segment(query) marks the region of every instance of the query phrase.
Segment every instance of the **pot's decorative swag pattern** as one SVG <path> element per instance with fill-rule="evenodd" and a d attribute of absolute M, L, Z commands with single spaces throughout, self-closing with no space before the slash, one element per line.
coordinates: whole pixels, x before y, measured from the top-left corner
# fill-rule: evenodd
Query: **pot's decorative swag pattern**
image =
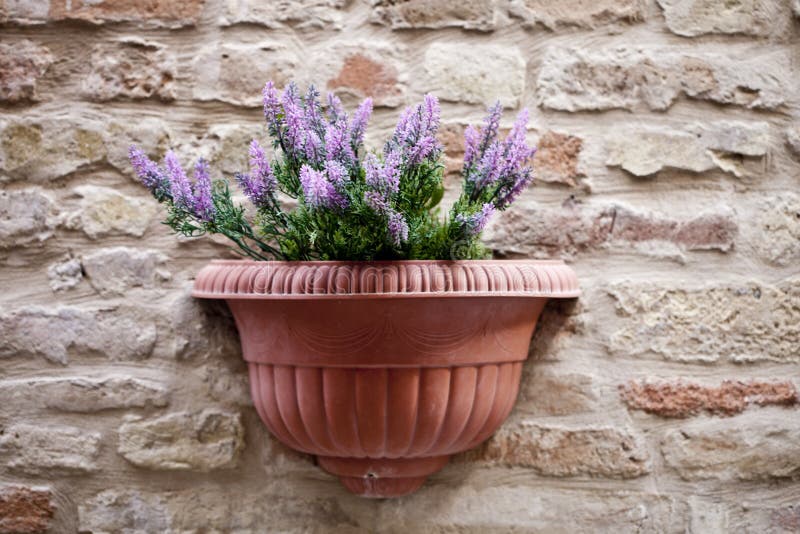
<path fill-rule="evenodd" d="M 535 324 L 548 298 L 574 298 L 580 293 L 574 271 L 559 261 L 503 261 L 299 262 L 214 261 L 198 274 L 193 294 L 199 298 L 226 299 L 235 317 L 249 371 L 252 397 L 260 417 L 274 435 L 288 447 L 316 455 L 322 468 L 338 477 L 351 492 L 368 497 L 397 497 L 414 491 L 423 484 L 427 476 L 441 469 L 452 454 L 473 448 L 488 438 L 508 416 L 517 397 L 521 372 Z"/>

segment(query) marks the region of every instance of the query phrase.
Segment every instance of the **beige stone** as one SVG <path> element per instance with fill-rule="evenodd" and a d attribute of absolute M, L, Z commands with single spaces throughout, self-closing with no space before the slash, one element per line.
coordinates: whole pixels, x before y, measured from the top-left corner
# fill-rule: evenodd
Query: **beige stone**
<path fill-rule="evenodd" d="M 130 197 L 122 194 L 110 188 L 91 185 L 84 185 L 77 187 L 74 191 L 81 199 L 81 207 L 70 215 L 66 223 L 68 227 L 82 231 L 88 236 L 93 239 L 111 235 L 127 235 L 137 237 L 143 236 L 150 223 L 155 216 L 157 209 L 155 200 Z"/>
<path fill-rule="evenodd" d="M 164 383 L 146 378 L 139 378 L 111 374 L 107 375 L 72 376 L 60 377 L 36 377 L 4 380 L 0 381 L 0 392 L 8 406 L 15 406 L 27 411 L 34 407 L 43 407 L 65 412 L 92 413 L 107 410 L 126 408 L 165 407 L 169 400 L 169 391 Z"/>
<path fill-rule="evenodd" d="M 81 428 L 60 425 L 46 424 L 15 423 L 2 428 L 0 435 L 0 457 L 4 458 L 4 463 L 8 468 L 28 473 L 49 476 L 54 472 L 69 474 L 85 474 L 98 470 L 97 461 L 101 448 L 101 434 Z"/>
<path fill-rule="evenodd" d="M 609 349 L 612 354 L 635 356 L 653 354 L 672 361 L 687 362 L 704 362 L 729 361 L 742 363 L 765 361 L 788 363 L 800 361 L 800 311 L 795 304 L 800 294 L 800 279 L 790 278 L 776 285 L 770 285 L 751 282 L 710 284 L 706 286 L 684 288 L 673 284 L 662 286 L 651 284 L 620 284 L 608 289 L 609 293 L 615 300 L 619 314 L 624 318 L 619 328 L 609 336 Z"/>
<path fill-rule="evenodd" d="M 166 267 L 167 257 L 159 251 L 146 249 L 135 249 L 128 247 L 115 247 L 96 250 L 81 257 L 81 261 L 86 278 L 90 285 L 102 295 L 124 295 L 128 289 L 139 287 L 149 289 L 161 286 L 163 282 L 169 280 L 171 275 Z"/>
<path fill-rule="evenodd" d="M 677 47 L 624 46 L 611 48 L 607 47 L 573 48 L 552 47 L 546 52 L 537 80 L 538 101 L 546 108 L 565 111 L 623 109 L 667 110 L 681 97 L 751 108 L 776 109 L 785 104 L 791 81 L 792 65 L 788 56 L 780 50 L 756 55 L 750 51 L 731 49 L 724 54 L 712 52 L 698 52 Z"/>
<path fill-rule="evenodd" d="M 463 0 L 459 1 L 451 0 L 414 0 L 403 2 L 395 2 L 391 0 L 372 0 L 372 12 L 370 20 L 375 23 L 388 26 L 393 29 L 424 28 L 437 29 L 451 27 L 456 27 L 473 30 L 490 31 L 497 27 L 497 2 L 493 0 Z"/>
<path fill-rule="evenodd" d="M 150 419 L 131 418 L 119 427 L 119 454 L 134 465 L 150 469 L 169 470 L 190 470 L 207 471 L 220 468 L 230 468 L 235 466 L 240 452 L 244 446 L 244 430 L 238 413 L 225 412 L 214 409 L 206 409 L 200 412 L 177 412 Z"/>
<path fill-rule="evenodd" d="M 686 504 L 679 499 L 661 492 L 651 493 L 636 491 L 611 491 L 599 488 L 581 490 L 547 487 L 539 480 L 529 485 L 520 482 L 524 477 L 505 482 L 498 480 L 487 481 L 485 473 L 480 472 L 482 482 L 475 478 L 455 487 L 440 485 L 402 499 L 388 501 L 379 508 L 378 523 L 382 532 L 395 534 L 424 531 L 481 533 L 486 532 L 553 532 L 564 533 L 637 532 L 686 533 Z"/>
<path fill-rule="evenodd" d="M 770 145 L 770 128 L 767 122 L 744 122 L 725 121 L 705 124 L 696 123 L 688 125 L 682 129 L 669 129 L 650 126 L 645 127 L 613 129 L 606 142 L 608 157 L 606 164 L 610 166 L 618 166 L 636 176 L 649 176 L 665 169 L 685 170 L 697 173 L 717 169 L 733 174 L 737 177 L 757 175 L 765 171 L 765 161 Z"/>
<path fill-rule="evenodd" d="M 336 29 L 340 27 L 342 19 L 342 10 L 347 4 L 349 0 L 292 0 L 277 2 L 261 2 L 257 0 L 226 0 L 220 23 L 224 25 L 232 25 L 241 23 L 262 25 L 271 28 L 280 28 L 287 26 L 299 29 L 313 29 L 317 30 L 327 28 Z"/>
<path fill-rule="evenodd" d="M 768 198 L 760 203 L 756 218 L 756 224 L 748 228 L 748 239 L 760 257 L 769 263 L 784 267 L 795 265 L 800 261 L 800 195 L 793 193 L 787 192 L 777 196 Z"/>
<path fill-rule="evenodd" d="M 707 34 L 741 34 L 765 37 L 769 36 L 778 37 L 785 35 L 791 24 L 791 16 L 788 3 L 780 0 L 747 0 L 739 2 L 728 2 L 721 0 L 657 0 L 664 13 L 667 26 L 671 31 L 679 35 L 692 37 Z"/>
<path fill-rule="evenodd" d="M 46 307 L 28 306 L 0 314 L 0 338 L 4 341 L 0 348 L 0 358 L 40 356 L 54 363 L 68 364 L 70 357 L 99 356 L 112 360 L 140 360 L 148 357 L 153 350 L 156 339 L 156 327 L 150 318 L 140 316 L 128 310 L 92 310 L 71 306 Z"/>
<path fill-rule="evenodd" d="M 519 50 L 515 47 L 488 44 L 466 45 L 439 42 L 429 46 L 425 52 L 424 65 L 427 77 L 426 90 L 433 92 L 442 100 L 475 104 L 491 104 L 498 101 L 505 106 L 516 106 L 520 101 L 525 85 L 526 64 Z"/>
<path fill-rule="evenodd" d="M 10 103 L 39 101 L 37 90 L 38 81 L 45 73 L 54 60 L 48 48 L 36 44 L 29 40 L 23 40 L 12 44 L 0 43 L 0 100 Z"/>
<path fill-rule="evenodd" d="M 306 77 L 300 70 L 303 64 L 295 52 L 285 45 L 272 42 L 265 42 L 256 44 L 229 42 L 224 44 L 214 43 L 198 50 L 193 63 L 194 75 L 193 97 L 199 101 L 216 100 L 233 104 L 254 107 L 260 107 L 262 103 L 261 91 L 267 81 L 273 81 L 277 87 L 282 88 L 293 80 L 300 84 L 306 82 Z"/>
<path fill-rule="evenodd" d="M 507 466 L 530 468 L 542 475 L 559 477 L 596 476 L 611 478 L 634 478 L 647 474 L 651 470 L 648 454 L 642 437 L 634 434 L 629 430 L 604 426 L 584 427 L 570 427 L 549 425 L 532 421 L 524 421 L 516 425 L 506 423 L 477 453 L 469 453 L 469 457 L 477 456 L 480 460 Z"/>
<path fill-rule="evenodd" d="M 51 237 L 55 228 L 59 222 L 56 206 L 49 195 L 38 189 L 30 189 L 7 191 L 0 191 L 0 249 L 5 249 L 17 246 L 22 246 L 42 243 Z"/>
<path fill-rule="evenodd" d="M 792 477 L 800 472 L 800 419 L 795 412 L 774 412 L 770 414 L 747 414 L 724 420 L 690 422 L 666 433 L 661 446 L 666 463 L 684 479 L 691 480 L 710 478 L 725 480 L 754 480 L 771 477 Z"/>
<path fill-rule="evenodd" d="M 593 28 L 621 23 L 634 23 L 643 21 L 645 17 L 645 3 L 641 0 L 602 0 L 590 3 L 579 0 L 570 0 L 559 2 L 550 2 L 546 0 L 515 0 L 511 2 L 510 10 L 513 15 L 522 19 L 525 25 L 530 26 L 540 25 L 552 30 L 556 30 L 565 27 Z"/>
<path fill-rule="evenodd" d="M 175 98 L 176 59 L 161 44 L 136 38 L 126 38 L 113 45 L 99 45 L 93 49 L 91 57 L 91 71 L 83 81 L 82 90 L 90 99 L 98 101 L 107 101 L 121 98 L 140 99 L 155 97 L 159 99 L 169 101 Z"/>

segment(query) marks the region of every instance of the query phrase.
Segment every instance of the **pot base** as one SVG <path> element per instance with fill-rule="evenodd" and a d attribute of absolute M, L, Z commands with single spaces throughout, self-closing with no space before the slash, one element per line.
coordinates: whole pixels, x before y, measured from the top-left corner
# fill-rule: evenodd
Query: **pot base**
<path fill-rule="evenodd" d="M 389 459 L 391 458 L 347 458 L 318 456 L 318 463 L 326 471 L 339 477 L 342 484 L 351 492 L 362 497 L 375 498 L 385 498 L 398 497 L 412 493 L 424 484 L 427 476 L 440 470 L 448 463 L 449 455 L 430 457 Z"/>

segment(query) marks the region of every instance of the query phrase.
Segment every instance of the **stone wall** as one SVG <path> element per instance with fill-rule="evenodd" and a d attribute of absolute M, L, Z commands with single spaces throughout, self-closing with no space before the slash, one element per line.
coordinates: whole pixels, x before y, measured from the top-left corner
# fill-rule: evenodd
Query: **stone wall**
<path fill-rule="evenodd" d="M 800 221 L 800 4 L 795 0 L 611 0 L 548 2 L 544 0 L 298 0 L 270 2 L 251 0 L 0 0 L 0 532 L 134 532 L 800 532 Z M 263 134 L 258 91 L 270 77 L 281 85 L 290 78 L 338 90 L 349 104 L 368 94 L 376 103 L 370 143 L 389 132 L 401 106 L 432 90 L 442 99 L 449 169 L 457 169 L 463 124 L 480 121 L 485 104 L 497 99 L 510 108 L 531 108 L 539 182 L 487 232 L 498 257 L 564 258 L 577 270 L 585 292 L 579 301 L 549 305 L 534 340 L 517 407 L 508 422 L 486 446 L 458 458 L 414 496 L 384 503 L 353 498 L 305 456 L 291 452 L 268 435 L 251 405 L 235 331 L 224 306 L 197 303 L 187 296 L 192 278 L 209 258 L 230 255 L 221 240 L 176 240 L 159 222 L 160 208 L 132 178 L 125 153 L 133 141 L 155 156 L 174 146 L 184 158 L 204 154 L 219 173 L 242 168 L 250 136 Z"/>

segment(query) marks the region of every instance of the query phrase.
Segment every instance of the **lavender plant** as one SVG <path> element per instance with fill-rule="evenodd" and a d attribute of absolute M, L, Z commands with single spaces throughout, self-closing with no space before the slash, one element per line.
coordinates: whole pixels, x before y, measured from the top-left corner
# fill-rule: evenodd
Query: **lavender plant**
<path fill-rule="evenodd" d="M 499 140 L 498 131 L 502 109 L 499 103 L 490 108 L 483 128 L 466 128 L 462 193 L 444 218 L 437 207 L 443 197 L 443 149 L 436 136 L 440 123 L 440 106 L 435 96 L 427 94 L 421 104 L 404 109 L 393 134 L 380 152 L 366 152 L 362 142 L 372 111 L 372 99 L 365 99 L 350 118 L 335 94 L 328 94 L 325 107 L 313 85 L 303 96 L 293 82 L 281 94 L 270 81 L 263 90 L 263 109 L 274 155 L 271 159 L 256 139 L 249 146 L 249 170 L 234 175 L 236 182 L 256 208 L 256 215 L 249 221 L 242 206 L 235 203 L 228 180 L 211 180 L 208 164 L 201 159 L 195 164 L 191 181 L 171 150 L 159 166 L 133 145 L 129 151 L 130 161 L 141 181 L 167 209 L 166 224 L 176 232 L 191 237 L 213 232 L 230 238 L 242 254 L 257 260 L 343 260 L 452 259 L 474 259 L 485 257 L 489 253 L 480 241 L 481 232 L 495 212 L 505 210 L 532 181 L 531 160 L 535 150 L 526 143 L 527 111 L 523 109 L 506 139 Z M 285 209 L 282 195 L 295 200 L 291 209 Z"/>

